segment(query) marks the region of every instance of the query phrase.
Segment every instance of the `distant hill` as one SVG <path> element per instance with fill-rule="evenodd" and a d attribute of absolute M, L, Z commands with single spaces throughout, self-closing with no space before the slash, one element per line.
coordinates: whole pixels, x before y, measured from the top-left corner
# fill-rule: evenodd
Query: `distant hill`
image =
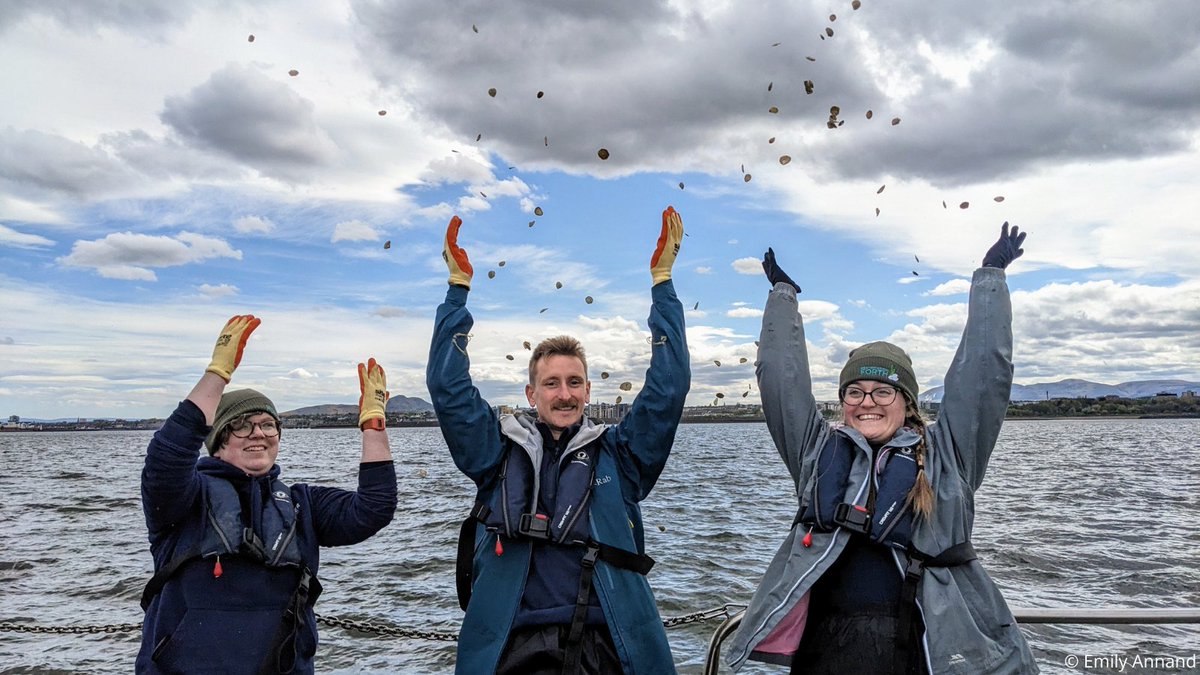
<path fill-rule="evenodd" d="M 1079 379 L 1066 379 L 1056 382 L 1023 385 L 1013 384 L 1009 400 L 1014 402 L 1043 400 L 1057 398 L 1097 398 L 1110 395 L 1133 399 L 1151 397 L 1159 393 L 1169 393 L 1179 395 L 1186 391 L 1200 392 L 1200 382 L 1192 382 L 1181 380 L 1154 380 L 1134 381 L 1113 385 L 1092 382 Z M 919 397 L 920 401 L 941 403 L 944 387 L 938 386 L 921 393 Z"/>
<path fill-rule="evenodd" d="M 385 410 L 390 413 L 409 413 L 432 412 L 434 407 L 423 399 L 399 395 L 394 395 L 389 398 Z M 281 416 L 324 415 L 333 415 L 357 413 L 359 405 L 355 404 L 327 404 L 305 407 L 281 413 Z"/>

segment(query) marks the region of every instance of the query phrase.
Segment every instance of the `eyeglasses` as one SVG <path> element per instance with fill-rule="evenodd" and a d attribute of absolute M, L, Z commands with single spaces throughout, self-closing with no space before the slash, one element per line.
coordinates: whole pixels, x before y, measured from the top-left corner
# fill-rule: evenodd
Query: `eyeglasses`
<path fill-rule="evenodd" d="M 228 427 L 232 435 L 239 438 L 246 438 L 252 435 L 255 427 L 258 427 L 264 437 L 273 437 L 279 435 L 279 428 L 277 422 L 271 419 L 260 422 L 251 422 L 245 417 L 240 417 L 233 420 Z"/>
<path fill-rule="evenodd" d="M 891 403 L 895 398 L 897 394 L 897 389 L 885 386 L 877 388 L 869 392 L 863 390 L 855 387 L 850 387 L 844 390 L 842 397 L 842 401 L 847 404 L 854 405 L 860 405 L 868 395 L 876 405 L 885 406 Z"/>

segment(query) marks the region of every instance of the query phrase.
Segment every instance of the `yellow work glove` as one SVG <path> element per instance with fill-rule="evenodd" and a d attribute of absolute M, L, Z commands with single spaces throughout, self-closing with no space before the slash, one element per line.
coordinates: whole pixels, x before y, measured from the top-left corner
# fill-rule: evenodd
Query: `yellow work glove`
<path fill-rule="evenodd" d="M 227 383 L 231 380 L 232 374 L 241 361 L 246 343 L 251 334 L 260 324 L 261 320 L 251 315 L 238 315 L 232 317 L 225 325 L 215 345 L 211 362 L 205 372 L 211 372 L 223 378 Z"/>
<path fill-rule="evenodd" d="M 650 262 L 653 286 L 671 279 L 672 268 L 680 248 L 683 232 L 683 226 L 681 218 L 671 205 L 662 213 L 662 229 L 653 255 Z"/>
<path fill-rule="evenodd" d="M 371 428 L 383 429 L 386 418 L 386 403 L 390 395 L 386 386 L 386 375 L 383 367 L 378 364 L 374 358 L 370 358 L 366 364 L 358 363 L 358 372 L 360 384 L 359 414 L 359 423 L 360 429 Z"/>
<path fill-rule="evenodd" d="M 451 220 L 447 229 L 444 245 L 443 256 L 449 269 L 449 284 L 463 286 L 469 289 L 473 273 L 473 269 L 466 251 L 457 245 L 457 238 L 462 222 L 458 216 L 454 216 Z"/>

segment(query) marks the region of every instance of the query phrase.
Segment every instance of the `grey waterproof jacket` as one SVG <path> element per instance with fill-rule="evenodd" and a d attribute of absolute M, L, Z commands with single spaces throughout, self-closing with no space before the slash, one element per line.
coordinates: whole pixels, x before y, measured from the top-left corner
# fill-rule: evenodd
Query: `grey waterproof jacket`
<path fill-rule="evenodd" d="M 1011 303 L 1003 269 L 981 268 L 973 273 L 966 328 L 946 376 L 943 400 L 936 423 L 928 426 L 925 468 L 936 497 L 932 518 L 916 520 L 912 536 L 913 547 L 931 557 L 971 539 L 974 515 L 973 495 L 981 484 L 1007 408 L 1012 380 Z M 925 624 L 923 646 L 928 672 L 937 674 L 1034 673 L 1038 671 L 1029 648 L 1001 594 L 977 559 L 961 565 L 924 568 L 916 599 Z M 778 282 L 769 296 L 765 310 L 756 369 L 768 428 L 803 501 L 811 492 L 817 451 L 824 446 L 833 428 L 818 412 L 812 389 L 804 331 L 793 286 Z M 794 526 L 771 561 L 727 650 L 727 660 L 736 670 L 752 655 L 774 662 L 786 661 L 798 643 L 803 626 L 796 618 L 807 605 L 807 593 L 840 554 L 850 535 L 841 528 L 828 533 L 813 532 L 811 546 L 803 546 L 804 530 Z M 858 447 L 850 473 L 851 490 L 845 501 L 855 501 L 855 490 L 869 478 L 871 450 L 864 438 L 854 430 L 844 426 L 840 430 Z M 899 575 L 905 574 L 905 554 L 893 550 Z M 903 427 L 896 435 L 913 433 Z"/>

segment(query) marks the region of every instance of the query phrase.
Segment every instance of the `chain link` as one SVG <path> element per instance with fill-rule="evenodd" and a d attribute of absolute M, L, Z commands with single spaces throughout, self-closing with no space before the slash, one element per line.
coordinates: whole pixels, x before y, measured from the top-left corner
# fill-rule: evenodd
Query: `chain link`
<path fill-rule="evenodd" d="M 369 620 L 360 621 L 337 617 L 327 617 L 317 614 L 316 619 L 318 623 L 362 633 L 436 641 L 457 642 L 458 632 L 438 631 L 404 628 Z M 0 621 L 0 632 L 11 632 L 57 634 L 85 634 L 141 632 L 142 623 L 69 626 L 42 626 Z M 725 604 L 723 606 L 665 619 L 663 625 L 668 628 L 720 618 L 729 618 L 737 610 L 744 609 L 745 605 Z"/>
<path fill-rule="evenodd" d="M 8 622 L 0 622 L 0 632 L 14 632 L 60 634 L 111 633 L 140 632 L 142 628 L 142 623 L 134 623 L 103 625 L 61 626 L 47 626 L 27 625 Z"/>
<path fill-rule="evenodd" d="M 316 615 L 317 622 L 327 625 L 364 633 L 371 633 L 396 637 L 404 637 L 437 641 L 457 642 L 459 633 L 449 632 L 427 631 L 397 627 L 373 621 L 358 621 L 336 617 L 327 617 Z"/>

